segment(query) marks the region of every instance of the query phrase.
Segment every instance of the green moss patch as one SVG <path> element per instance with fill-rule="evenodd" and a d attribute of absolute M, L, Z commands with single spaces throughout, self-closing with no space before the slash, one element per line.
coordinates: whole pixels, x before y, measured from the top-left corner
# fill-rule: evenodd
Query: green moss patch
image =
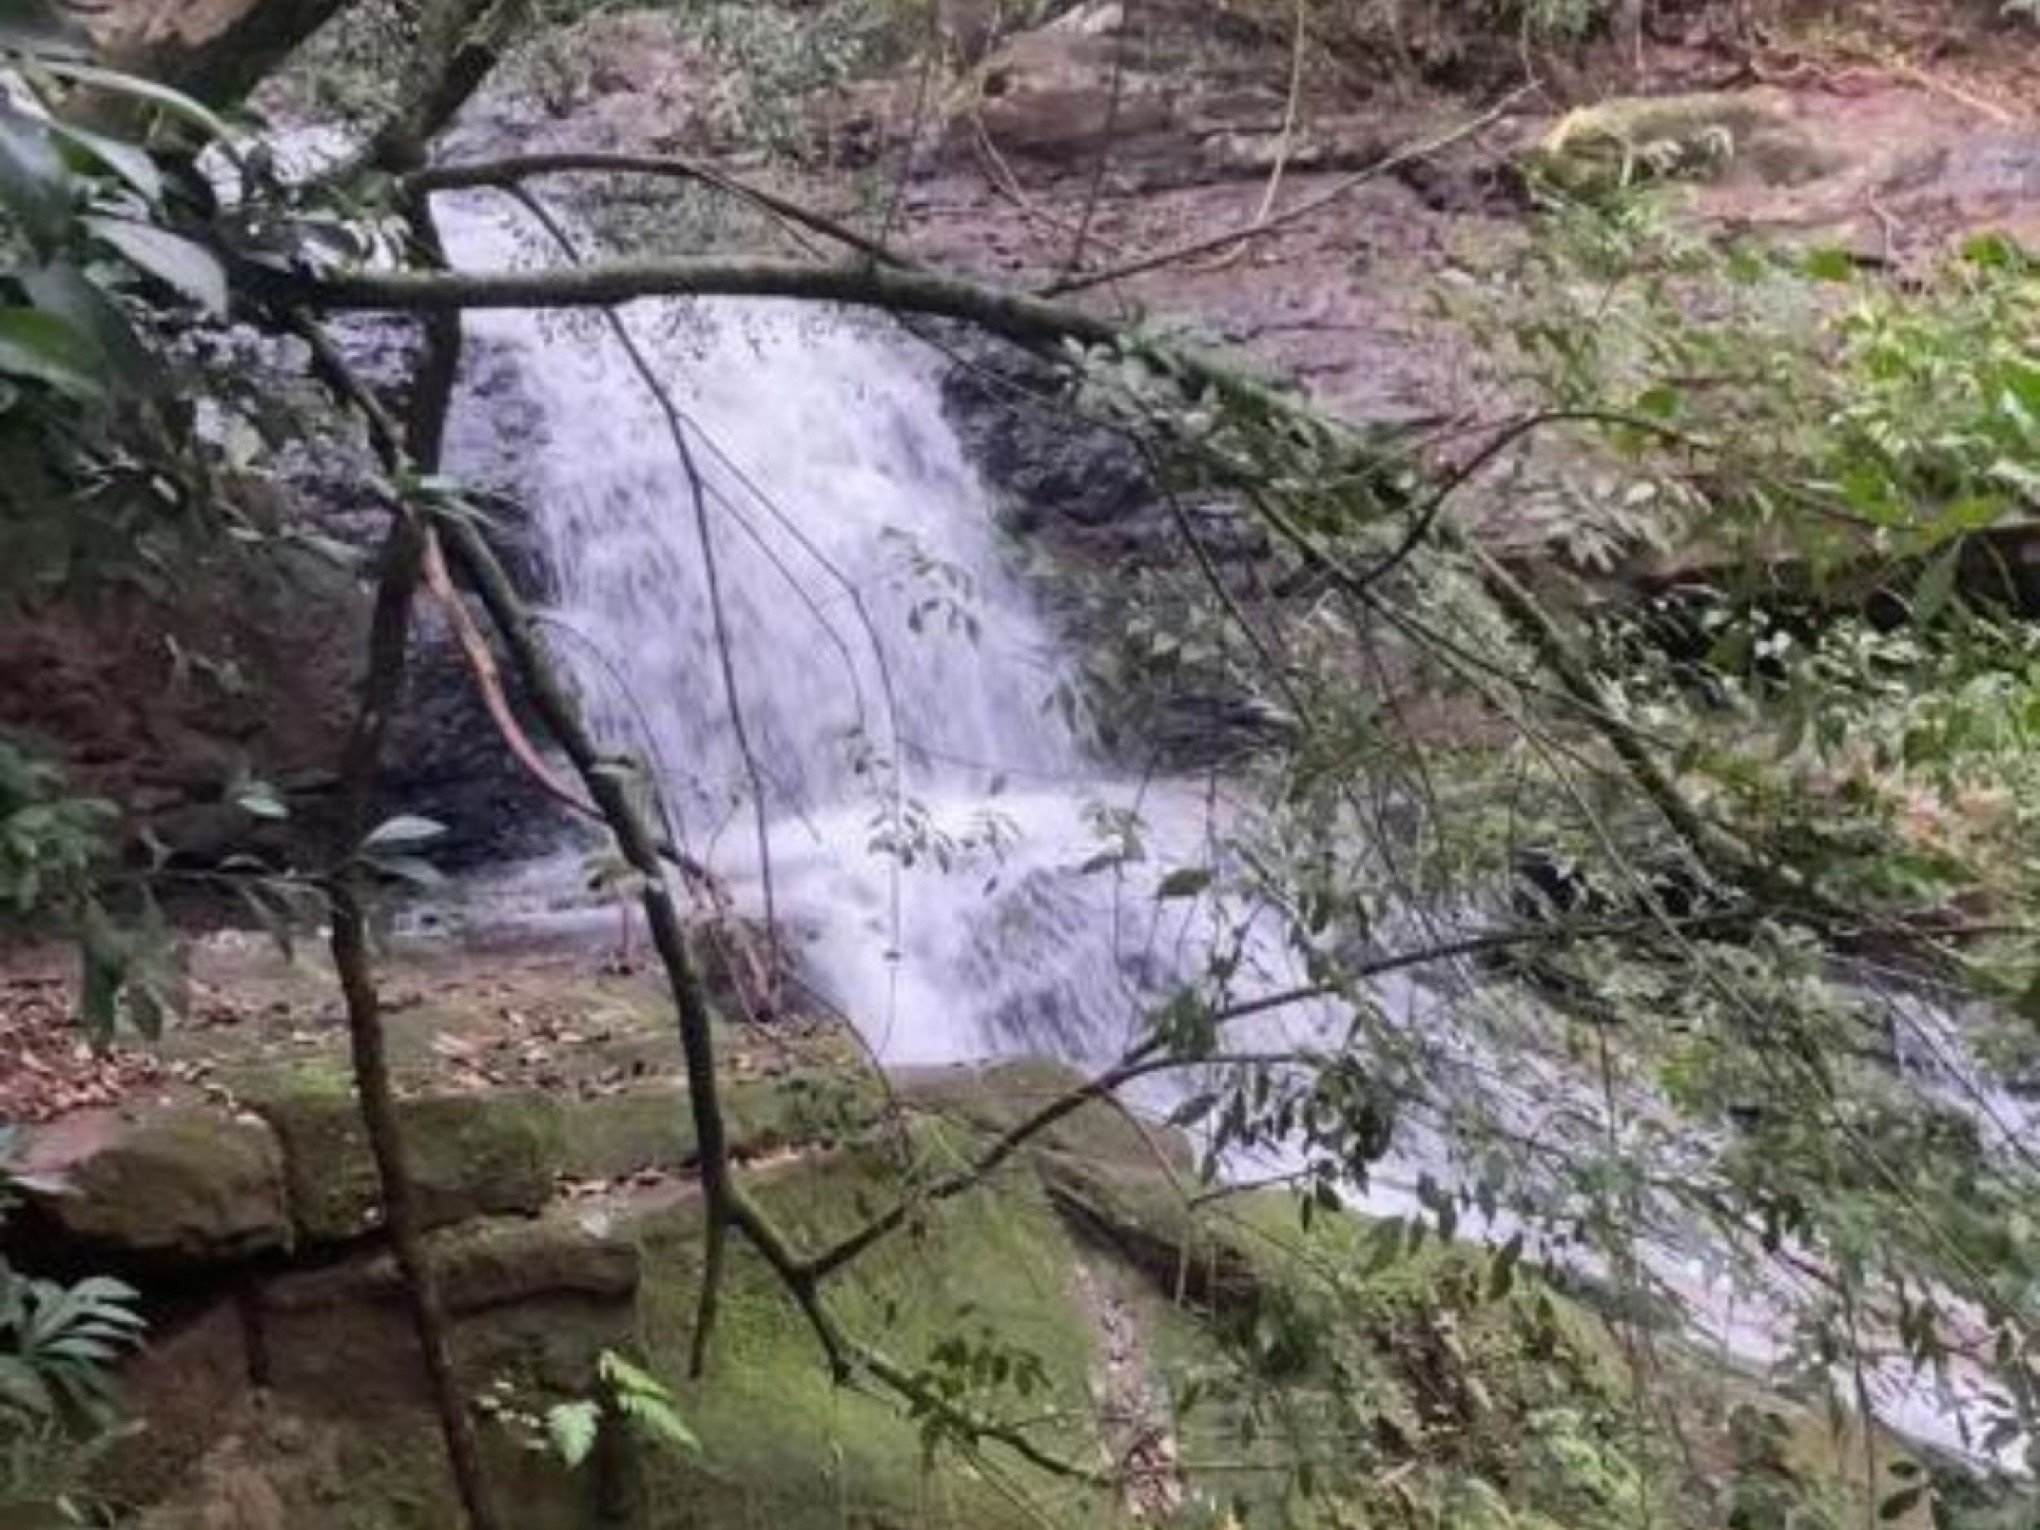
<path fill-rule="evenodd" d="M 560 1102 L 535 1091 L 502 1091 L 483 1094 L 425 1095 L 398 1101 L 398 1121 L 423 1223 L 430 1228 L 494 1213 L 535 1212 L 549 1200 L 564 1152 Z M 336 1083 L 329 1069 L 311 1066 L 283 1072 L 250 1096 L 250 1105 L 268 1121 L 282 1142 L 292 1218 L 300 1237 L 311 1242 L 347 1241 L 374 1227 L 379 1204 L 378 1178 L 351 1086 Z"/>

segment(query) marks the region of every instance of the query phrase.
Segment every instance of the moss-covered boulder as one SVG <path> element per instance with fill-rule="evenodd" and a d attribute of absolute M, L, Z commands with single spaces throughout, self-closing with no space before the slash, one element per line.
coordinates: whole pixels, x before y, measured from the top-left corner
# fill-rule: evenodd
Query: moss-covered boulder
<path fill-rule="evenodd" d="M 1763 94 L 1718 92 L 1654 97 L 1616 97 L 1573 111 L 1561 118 L 1526 155 L 1521 169 L 1531 182 L 1573 196 L 1593 197 L 1654 180 L 1714 180 L 1734 177 L 1771 185 L 1794 185 L 1831 172 L 1840 162 L 1835 149 L 1819 142 L 1782 102 Z"/>
<path fill-rule="evenodd" d="M 682 1199 L 634 1219 L 647 1264 L 640 1304 L 644 1349 L 702 1443 L 701 1452 L 652 1452 L 642 1462 L 654 1530 L 760 1525 L 780 1530 L 837 1530 L 841 1526 L 918 1526 L 930 1530 L 1019 1530 L 1049 1522 L 1064 1530 L 1122 1524 L 1112 1495 L 1032 1473 L 997 1446 L 988 1446 L 989 1468 L 980 1473 L 932 1425 L 867 1376 L 845 1386 L 832 1376 L 816 1337 L 778 1278 L 741 1243 L 733 1245 L 708 1372 L 697 1382 L 686 1373 L 702 1250 L 699 1206 Z M 847 1334 L 915 1374 L 962 1378 L 971 1357 L 1004 1354 L 1011 1368 L 1005 1382 L 972 1387 L 966 1402 L 986 1416 L 1015 1421 L 1046 1450 L 1087 1469 L 1107 1460 L 1089 1385 L 1098 1364 L 1098 1334 L 1075 1279 L 1079 1253 L 1025 1165 L 1017 1165 L 987 1193 L 948 1202 L 829 1281 L 829 1299 Z M 750 1181 L 771 1216 L 803 1247 L 821 1247 L 897 1194 L 900 1143 L 884 1142 L 836 1151 Z M 915 1134 L 910 1150 L 946 1162 L 973 1134 L 940 1125 Z M 1015 1381 L 1030 1358 L 1041 1366 L 1038 1385 Z"/>
<path fill-rule="evenodd" d="M 434 1228 L 490 1214 L 537 1212 L 551 1197 L 564 1152 L 560 1102 L 535 1090 L 505 1090 L 482 1093 L 421 1094 L 398 1101 L 398 1118 L 423 1224 Z M 339 1072 L 311 1066 L 281 1073 L 253 1087 L 249 1102 L 281 1139 L 291 1218 L 300 1238 L 312 1243 L 345 1242 L 372 1230 L 378 1217 L 379 1184 L 351 1083 Z"/>
<path fill-rule="evenodd" d="M 34 1209 L 45 1225 L 39 1236 L 88 1248 L 95 1256 L 124 1268 L 181 1268 L 230 1262 L 283 1248 L 293 1236 L 286 1204 L 284 1163 L 276 1135 L 259 1118 L 194 1104 L 147 1108 L 136 1114 L 105 1110 L 76 1113 L 35 1131 L 27 1146 L 23 1166 L 32 1179 L 52 1187 L 34 1196 Z"/>

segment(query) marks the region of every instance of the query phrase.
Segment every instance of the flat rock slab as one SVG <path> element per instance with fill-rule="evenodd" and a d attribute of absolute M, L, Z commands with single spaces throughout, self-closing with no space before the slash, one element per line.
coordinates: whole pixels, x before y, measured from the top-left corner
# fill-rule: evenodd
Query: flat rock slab
<path fill-rule="evenodd" d="M 489 1214 L 537 1212 L 550 1199 L 561 1160 L 561 1102 L 533 1089 L 481 1093 L 421 1095 L 398 1100 L 397 1117 L 423 1226 L 438 1227 Z M 374 1229 L 379 1215 L 379 1181 L 354 1094 L 344 1081 L 313 1069 L 250 1095 L 250 1103 L 281 1139 L 291 1215 L 297 1236 L 311 1243 L 351 1241 Z"/>
<path fill-rule="evenodd" d="M 37 1181 L 49 1181 L 54 1193 L 35 1193 L 35 1210 L 66 1240 L 151 1265 L 192 1266 L 231 1262 L 287 1247 L 293 1241 L 283 1157 L 277 1135 L 258 1117 L 196 1105 L 150 1108 L 134 1113 L 110 1109 L 75 1113 L 34 1132 L 25 1151 L 23 1169 Z"/>

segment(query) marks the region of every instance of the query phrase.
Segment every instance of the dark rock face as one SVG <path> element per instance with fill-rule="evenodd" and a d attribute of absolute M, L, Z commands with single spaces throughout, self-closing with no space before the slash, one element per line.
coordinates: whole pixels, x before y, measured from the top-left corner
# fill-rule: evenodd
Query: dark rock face
<path fill-rule="evenodd" d="M 951 349 L 959 359 L 942 383 L 945 412 L 971 461 L 995 495 L 1006 529 L 1049 554 L 1048 562 L 1077 576 L 1103 571 L 1107 576 L 1198 571 L 1199 554 L 1237 594 L 1248 599 L 1259 593 L 1260 567 L 1271 551 L 1265 530 L 1222 497 L 1178 495 L 1173 504 L 1139 447 L 1125 433 L 1075 413 L 1052 366 L 1024 352 L 980 339 L 958 337 Z M 1185 673 L 1141 696 L 1117 698 L 1110 709 L 1124 721 L 1122 745 L 1143 762 L 1198 769 L 1234 758 L 1270 740 L 1272 719 L 1256 699 L 1222 676 Z M 1045 601 L 1063 612 L 1066 632 L 1081 647 L 1107 649 L 1116 639 L 1111 617 L 1079 610 L 1051 573 L 1040 580 Z"/>
<path fill-rule="evenodd" d="M 315 535 L 359 560 L 352 570 L 326 556 L 277 545 L 213 550 L 158 589 L 102 585 L 42 599 L 0 629 L 0 724 L 64 766 L 75 788 L 114 802 L 131 843 L 152 835 L 182 867 L 211 867 L 231 856 L 253 854 L 275 865 L 322 865 L 334 851 L 339 761 L 357 708 L 375 564 L 389 520 L 366 454 L 342 442 L 296 447 L 272 465 L 278 481 L 269 508 L 281 530 Z M 447 826 L 429 852 L 436 863 L 453 868 L 535 852 L 558 841 L 565 817 L 517 764 L 489 716 L 467 661 L 436 604 L 421 598 L 416 610 L 405 706 L 386 749 L 380 791 L 381 811 L 423 814 Z M 353 365 L 401 410 L 413 339 L 402 322 L 350 323 L 340 335 Z M 485 503 L 513 576 L 536 591 L 541 567 L 511 506 Z M 237 785 L 253 778 L 274 785 L 289 810 L 282 821 L 254 816 L 235 803 Z M 506 401 L 497 429 L 515 432 L 519 415 Z M 486 353 L 471 365 L 487 377 Z"/>
<path fill-rule="evenodd" d="M 1010 528 L 1025 535 L 1045 531 L 1081 543 L 1087 534 L 1136 518 L 1152 505 L 1156 495 L 1145 464 L 1132 442 L 1110 429 L 1083 421 L 1063 404 L 1052 368 L 1024 354 L 965 340 L 961 360 L 943 379 L 944 410 L 982 477 L 998 494 Z"/>
<path fill-rule="evenodd" d="M 952 347 L 960 359 L 943 380 L 943 407 L 970 460 L 998 499 L 1006 527 L 1022 537 L 1039 537 L 1052 552 L 1094 560 L 1149 559 L 1172 562 L 1188 556 L 1175 513 L 1139 447 L 1123 432 L 1081 416 L 1066 396 L 1055 368 L 1035 357 L 997 343 L 963 337 Z M 1223 500 L 1195 496 L 1178 501 L 1185 519 L 1206 552 L 1222 565 L 1244 565 L 1266 555 L 1265 533 Z"/>

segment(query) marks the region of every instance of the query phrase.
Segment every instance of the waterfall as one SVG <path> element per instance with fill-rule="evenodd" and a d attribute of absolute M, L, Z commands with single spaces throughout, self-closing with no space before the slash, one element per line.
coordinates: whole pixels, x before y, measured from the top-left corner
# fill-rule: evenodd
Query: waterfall
<path fill-rule="evenodd" d="M 468 319 L 471 348 L 502 384 L 457 401 L 448 445 L 452 470 L 505 490 L 527 513 L 551 584 L 545 617 L 603 743 L 645 761 L 661 782 L 681 843 L 760 913 L 765 887 L 753 821 L 763 798 L 774 908 L 820 998 L 849 1016 L 889 1062 L 948 1061 L 1029 1050 L 1094 1060 L 1123 1045 L 1154 967 L 1151 882 L 1075 874 L 1097 852 L 1097 805 L 1132 795 L 1089 765 L 1060 696 L 1068 681 L 1056 644 L 1001 547 L 992 501 L 941 413 L 939 354 L 883 322 L 788 301 L 718 301 L 633 304 L 624 317 L 681 414 L 705 504 L 707 551 L 691 485 L 661 407 L 599 315 L 477 314 Z M 484 268 L 515 264 L 526 247 L 516 223 L 458 198 L 441 215 L 455 261 Z M 1186 812 L 1166 790 L 1147 804 L 1165 817 Z"/>
<path fill-rule="evenodd" d="M 1123 783 L 1090 761 L 1056 697 L 1069 680 L 1057 644 L 1002 551 L 992 502 L 942 415 L 937 354 L 887 323 L 798 303 L 641 301 L 624 319 L 684 418 L 705 505 L 708 543 L 663 411 L 599 316 L 499 312 L 470 315 L 471 350 L 498 378 L 457 401 L 448 445 L 452 471 L 505 490 L 530 518 L 550 582 L 546 619 L 604 744 L 645 761 L 664 789 L 681 843 L 760 913 L 769 865 L 775 911 L 819 1000 L 845 1015 L 887 1063 L 929 1063 L 1037 1052 L 1095 1065 L 1133 1041 L 1155 999 L 1205 960 L 1223 911 L 1154 896 L 1168 865 L 1208 860 L 1225 808 L 1186 783 Z M 1672 1235 L 1642 1253 L 1657 1277 L 1688 1302 L 1695 1325 L 1752 1362 L 1773 1357 L 1783 1337 L 1784 1303 L 1730 1288 L 1709 1248 Z M 1389 977 L 1374 996 L 1421 1044 L 1434 1094 L 1493 1087 L 1492 1049 L 1449 982 Z M 1956 1450 L 1967 1402 L 1894 1367 L 1872 1377 L 1886 1422 Z M 456 263 L 489 269 L 518 263 L 518 225 L 460 198 L 441 203 L 443 230 Z M 1445 1135 L 1411 1120 L 1368 1197 L 1375 1211 L 1406 1213 L 1418 1173 L 1452 1173 Z M 1580 1083 L 1512 1057 L 1501 1105 L 1532 1125 Z M 1232 990 L 1243 997 L 1297 981 L 1287 950 L 1273 939 L 1246 947 Z M 1098 872 L 1102 820 L 1138 810 L 1147 856 Z M 1321 1035 L 1324 1017 L 1298 1005 L 1253 1038 L 1280 1045 Z M 753 828 L 761 800 L 770 850 L 761 865 Z"/>

